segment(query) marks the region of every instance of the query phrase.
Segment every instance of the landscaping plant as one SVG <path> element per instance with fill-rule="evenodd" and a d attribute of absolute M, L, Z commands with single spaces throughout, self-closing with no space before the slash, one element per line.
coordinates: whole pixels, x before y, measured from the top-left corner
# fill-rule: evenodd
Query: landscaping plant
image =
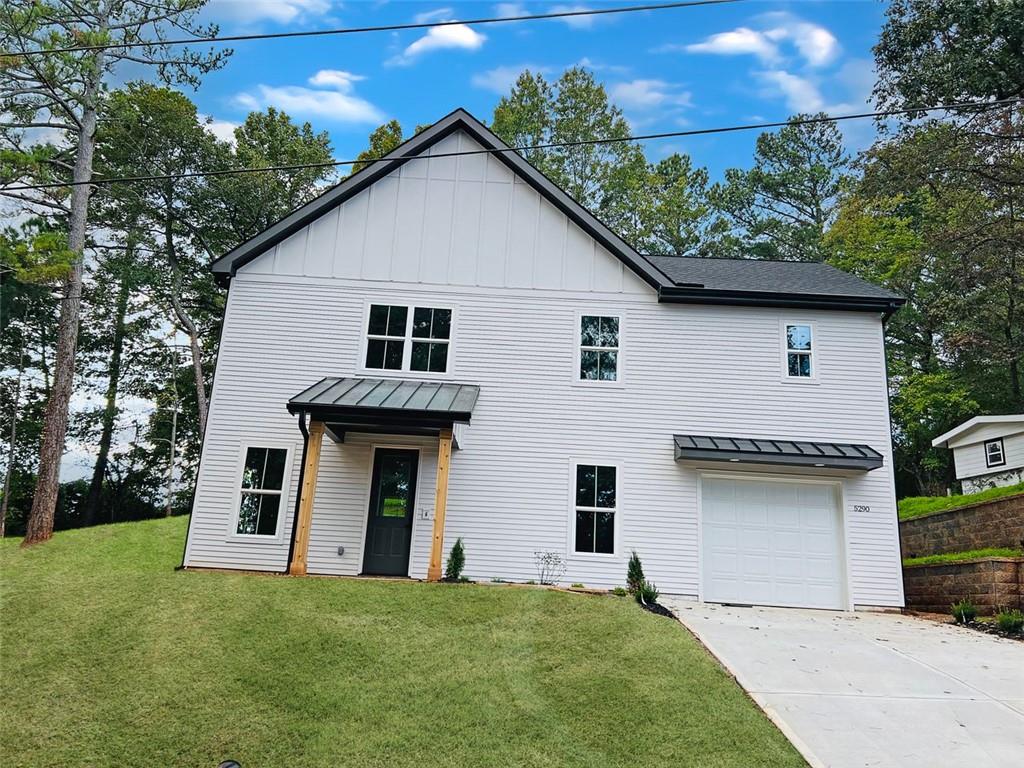
<path fill-rule="evenodd" d="M 643 605 L 648 606 L 656 604 L 658 598 L 660 593 L 655 584 L 652 582 L 644 580 L 635 593 L 637 601 Z"/>
<path fill-rule="evenodd" d="M 539 583 L 543 585 L 554 585 L 564 575 L 566 568 L 565 560 L 557 552 L 535 552 L 534 554 Z"/>
<path fill-rule="evenodd" d="M 970 599 L 964 598 L 951 606 L 951 613 L 956 623 L 961 624 L 965 624 L 974 620 L 977 616 L 977 608 Z"/>
<path fill-rule="evenodd" d="M 464 546 L 461 537 L 458 537 L 450 552 L 445 569 L 445 581 L 457 582 L 461 580 L 461 575 L 465 565 L 465 559 Z"/>
<path fill-rule="evenodd" d="M 631 554 L 627 569 L 627 589 L 630 593 L 636 595 L 645 581 L 645 577 L 640 559 L 635 550 Z"/>
<path fill-rule="evenodd" d="M 1024 629 L 1024 614 L 1018 609 L 1001 609 L 996 616 L 996 622 L 998 626 L 1002 631 L 1013 634 L 1021 633 Z"/>

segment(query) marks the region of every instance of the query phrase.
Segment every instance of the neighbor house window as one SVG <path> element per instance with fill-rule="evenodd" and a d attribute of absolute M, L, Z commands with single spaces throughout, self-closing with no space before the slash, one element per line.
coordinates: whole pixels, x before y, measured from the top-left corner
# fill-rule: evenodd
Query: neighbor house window
<path fill-rule="evenodd" d="M 619 318 L 615 316 L 582 315 L 580 320 L 579 380 L 618 381 L 619 353 L 619 335 L 620 325 Z"/>
<path fill-rule="evenodd" d="M 241 494 L 236 531 L 238 535 L 276 536 L 281 513 L 283 485 L 288 450 L 277 448 L 248 447 L 246 452 L 241 481 Z"/>
<path fill-rule="evenodd" d="M 1005 465 L 1005 456 L 1003 440 L 1000 439 L 989 441 L 984 444 L 986 463 L 986 467 L 993 467 Z"/>
<path fill-rule="evenodd" d="M 786 359 L 785 361 L 788 378 L 813 378 L 814 372 L 812 326 L 805 324 L 786 324 L 785 329 Z"/>
<path fill-rule="evenodd" d="M 392 305 L 372 304 L 369 311 L 365 363 L 367 369 L 419 371 L 445 373 L 447 369 L 451 330 L 452 310 L 447 308 L 415 307 Z"/>
<path fill-rule="evenodd" d="M 587 464 L 577 464 L 576 468 L 575 487 L 575 551 L 579 553 L 594 553 L 613 554 L 615 547 L 615 531 L 617 467 Z"/>

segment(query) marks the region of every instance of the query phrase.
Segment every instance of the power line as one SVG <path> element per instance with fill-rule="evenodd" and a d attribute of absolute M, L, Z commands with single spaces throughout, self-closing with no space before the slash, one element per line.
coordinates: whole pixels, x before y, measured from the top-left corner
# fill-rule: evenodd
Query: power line
<path fill-rule="evenodd" d="M 556 142 L 504 148 L 486 148 L 392 158 L 385 156 L 358 160 L 346 160 L 249 168 L 236 168 L 157 175 L 103 178 L 77 182 L 64 182 L 6 187 L 0 187 L 0 195 L 6 192 L 62 188 L 83 185 L 102 185 L 120 183 L 167 181 L 190 178 L 228 176 L 252 173 L 302 170 L 363 164 L 369 165 L 378 162 L 400 159 L 404 161 L 439 158 L 563 148 L 687 137 L 802 125 L 810 125 L 859 119 L 975 108 L 989 108 L 1013 104 L 1024 103 L 1024 96 L 984 102 L 969 101 L 926 107 L 903 108 L 833 116 L 816 116 L 772 122 L 756 123 L 621 137 L 591 139 L 566 142 Z"/>
<path fill-rule="evenodd" d="M 184 38 L 143 42 L 131 42 L 75 46 L 28 51 L 2 53 L 1 55 L 35 56 L 114 49 L 126 49 L 160 45 L 188 45 L 205 43 L 243 42 L 255 40 L 296 38 L 432 28 L 462 25 L 479 25 L 594 16 L 665 10 L 740 2 L 745 0 L 689 0 L 689 1 L 598 9 L 583 9 L 500 17 L 490 17 L 462 20 L 452 20 L 319 30 Z"/>

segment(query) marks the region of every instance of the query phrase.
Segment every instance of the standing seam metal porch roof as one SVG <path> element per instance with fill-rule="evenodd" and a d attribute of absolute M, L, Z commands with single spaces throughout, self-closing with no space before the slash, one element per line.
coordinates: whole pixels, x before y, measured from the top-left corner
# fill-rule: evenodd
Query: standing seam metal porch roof
<path fill-rule="evenodd" d="M 753 438 L 687 435 L 673 435 L 676 459 L 785 465 L 824 468 L 855 469 L 867 471 L 881 467 L 883 463 L 883 456 L 868 445 L 843 443 Z"/>
<path fill-rule="evenodd" d="M 469 422 L 480 391 L 478 386 L 469 384 L 401 379 L 342 377 L 326 377 L 290 399 L 287 405 L 289 413 L 307 412 L 316 418 L 329 421 L 357 416 L 370 419 L 385 418 L 392 420 L 451 422 Z"/>

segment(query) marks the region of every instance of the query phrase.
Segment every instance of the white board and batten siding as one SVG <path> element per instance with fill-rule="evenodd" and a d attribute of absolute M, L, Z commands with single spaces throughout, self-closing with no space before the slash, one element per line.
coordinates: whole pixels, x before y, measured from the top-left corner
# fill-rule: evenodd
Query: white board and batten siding
<path fill-rule="evenodd" d="M 555 551 L 567 559 L 564 581 L 603 587 L 621 585 L 630 551 L 641 553 L 647 575 L 666 593 L 699 596 L 701 589 L 698 524 L 701 471 L 674 462 L 672 433 L 725 435 L 867 443 L 885 455 L 885 467 L 841 480 L 841 512 L 850 605 L 897 606 L 903 603 L 880 318 L 866 313 L 659 304 L 653 291 L 494 157 L 481 155 L 410 162 L 245 267 L 232 280 L 185 565 L 281 570 L 285 562 L 302 445 L 296 422 L 285 410 L 286 400 L 324 376 L 393 375 L 361 368 L 364 323 L 369 302 L 449 307 L 455 311 L 448 372 L 442 378 L 481 386 L 480 398 L 451 463 L 444 547 L 463 537 L 468 577 L 535 580 L 534 552 Z M 310 573 L 356 574 L 360 571 L 370 469 L 370 444 L 422 446 L 410 576 L 426 574 L 437 442 L 354 434 L 338 446 L 325 439 L 314 509 L 309 558 Z M 293 465 L 282 544 L 243 543 L 229 536 L 242 445 L 257 440 L 293 447 Z M 615 555 L 579 555 L 572 552 L 573 461 L 619 466 Z M 579 313 L 618 315 L 622 320 L 620 383 L 597 387 L 575 381 Z M 813 321 L 819 377 L 814 385 L 784 381 L 779 337 L 786 321 Z M 436 153 L 476 146 L 463 134 L 436 144 Z"/>

